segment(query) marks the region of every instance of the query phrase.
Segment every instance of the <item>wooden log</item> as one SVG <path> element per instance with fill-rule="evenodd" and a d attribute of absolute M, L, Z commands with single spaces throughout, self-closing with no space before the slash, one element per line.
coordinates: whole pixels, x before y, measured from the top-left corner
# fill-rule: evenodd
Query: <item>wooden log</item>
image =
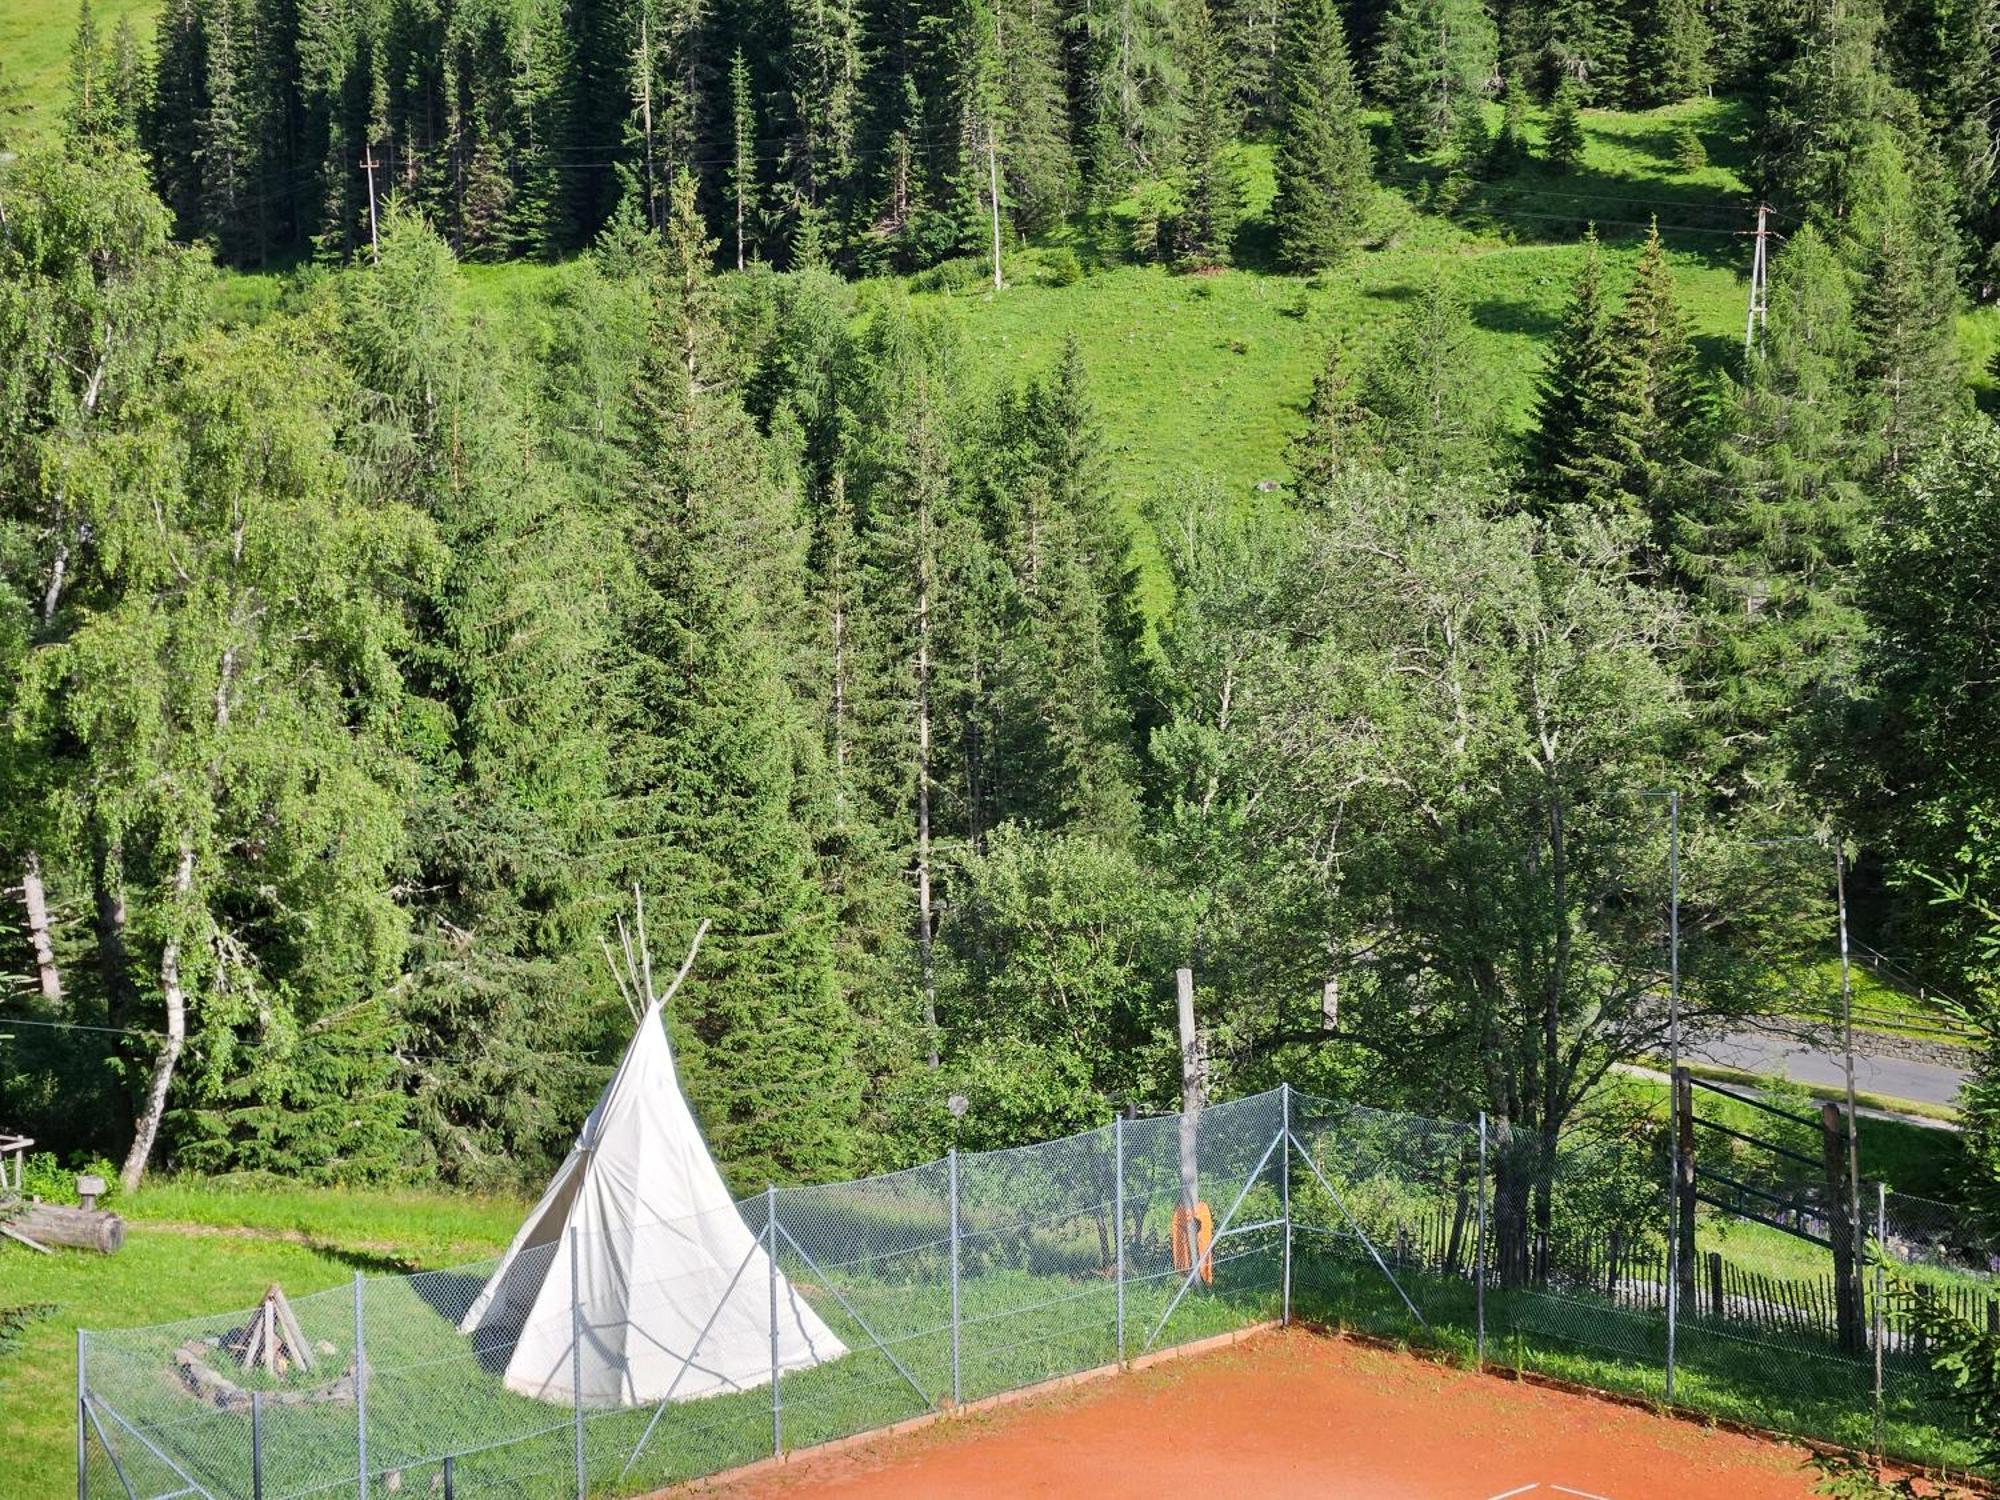
<path fill-rule="evenodd" d="M 28 1205 L 9 1221 L 9 1227 L 43 1245 L 91 1250 L 107 1254 L 114 1253 L 121 1248 L 124 1234 L 123 1218 L 108 1211 L 35 1203 Z"/>

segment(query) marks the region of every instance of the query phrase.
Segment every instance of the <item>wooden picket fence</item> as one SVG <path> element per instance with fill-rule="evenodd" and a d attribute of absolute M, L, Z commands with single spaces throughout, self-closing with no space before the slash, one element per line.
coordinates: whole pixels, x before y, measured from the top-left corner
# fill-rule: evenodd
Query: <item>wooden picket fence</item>
<path fill-rule="evenodd" d="M 1765 1334 L 1838 1342 L 1834 1275 L 1779 1277 L 1738 1265 L 1716 1250 L 1698 1254 L 1693 1305 L 1683 1311 Z M 1665 1251 L 1652 1241 L 1630 1246 L 1622 1234 L 1612 1232 L 1602 1236 L 1554 1234 L 1529 1246 L 1528 1263 L 1538 1284 L 1592 1296 L 1621 1309 L 1665 1314 L 1669 1275 Z M 1419 1219 L 1399 1219 L 1384 1237 L 1383 1252 L 1393 1266 L 1446 1275 L 1471 1276 L 1474 1234 L 1449 1205 Z M 1916 1294 L 1944 1307 L 1959 1318 L 2000 1333 L 2000 1287 L 1969 1283 L 1920 1285 Z M 1924 1341 L 1902 1297 L 1891 1292 L 1879 1308 L 1885 1351 L 1923 1353 Z M 1864 1288 L 1870 1327 L 1878 1316 L 1871 1276 Z M 1489 1272 L 1498 1275 L 1498 1251 L 1488 1244 Z"/>

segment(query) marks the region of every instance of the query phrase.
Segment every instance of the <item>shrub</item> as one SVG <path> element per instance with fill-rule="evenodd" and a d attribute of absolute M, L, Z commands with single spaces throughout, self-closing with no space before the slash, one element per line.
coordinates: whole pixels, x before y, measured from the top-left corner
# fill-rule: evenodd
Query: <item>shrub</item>
<path fill-rule="evenodd" d="M 1073 285 L 1082 279 L 1084 272 L 1081 262 L 1073 250 L 1064 246 L 1051 249 L 1043 253 L 1044 279 L 1047 284 L 1054 287 L 1064 287 Z"/>

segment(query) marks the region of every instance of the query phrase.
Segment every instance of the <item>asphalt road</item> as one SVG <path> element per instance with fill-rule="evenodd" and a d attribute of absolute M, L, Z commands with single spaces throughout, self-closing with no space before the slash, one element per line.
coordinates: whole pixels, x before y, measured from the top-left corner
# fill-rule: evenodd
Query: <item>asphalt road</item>
<path fill-rule="evenodd" d="M 1688 1048 L 1688 1056 L 1753 1073 L 1784 1076 L 1803 1084 L 1842 1086 L 1844 1082 L 1843 1054 L 1793 1036 L 1758 1033 L 1739 1033 Z M 1855 1063 L 1856 1086 L 1859 1091 L 1930 1104 L 1954 1105 L 1964 1072 L 1943 1065 L 1888 1057 L 1872 1057 L 1857 1053 Z"/>

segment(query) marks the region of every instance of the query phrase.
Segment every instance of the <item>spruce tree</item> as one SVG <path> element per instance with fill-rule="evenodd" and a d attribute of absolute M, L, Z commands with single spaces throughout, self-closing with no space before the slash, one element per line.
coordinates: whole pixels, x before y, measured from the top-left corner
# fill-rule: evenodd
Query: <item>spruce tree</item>
<path fill-rule="evenodd" d="M 1579 96 L 1577 86 L 1566 79 L 1558 88 L 1551 105 L 1545 136 L 1545 152 L 1549 164 L 1559 171 L 1568 171 L 1580 162 L 1584 147 L 1584 138 L 1579 111 Z"/>
<path fill-rule="evenodd" d="M 967 759 L 961 733 L 982 637 L 995 619 L 991 568 L 960 466 L 962 415 L 955 400 L 955 354 L 946 328 L 892 306 L 876 314 L 863 341 L 865 384 L 855 395 L 855 446 L 849 495 L 855 508 L 857 599 L 852 616 L 851 759 L 875 834 L 871 844 L 901 877 L 902 919 L 894 927 L 909 938 L 892 956 L 909 980 L 928 1057 L 936 1065 L 936 942 L 943 842 L 973 835 L 972 811 L 985 800 L 975 788 L 977 756 Z"/>
<path fill-rule="evenodd" d="M 1323 506 L 1330 500 L 1336 480 L 1354 461 L 1374 455 L 1367 431 L 1369 413 L 1362 407 L 1345 351 L 1337 344 L 1330 347 L 1314 380 L 1306 403 L 1304 428 L 1291 440 L 1288 459 L 1296 495 L 1305 506 Z"/>
<path fill-rule="evenodd" d="M 368 503 L 415 502 L 433 522 L 444 552 L 435 575 L 413 601 L 413 637 L 402 662 L 411 697 L 405 734 L 417 766 L 408 809 L 413 949 L 400 1014 L 424 1062 L 407 1082 L 428 1161 L 454 1180 L 485 1183 L 508 1176 L 508 1162 L 559 1159 L 601 1079 L 581 1060 L 617 1045 L 622 1030 L 596 945 L 602 910 L 621 885 L 595 858 L 613 821 L 613 625 L 605 602 L 617 573 L 614 537 L 563 466 L 545 459 L 525 410 L 522 373 L 463 317 L 458 273 L 445 241 L 417 215 L 396 205 L 383 213 L 380 262 L 345 274 L 331 288 L 327 322 L 360 398 L 345 437 L 354 485 Z"/>
<path fill-rule="evenodd" d="M 251 105 L 252 83 L 245 75 L 249 42 L 237 0 L 215 0 L 202 30 L 203 90 L 205 108 L 195 123 L 198 219 L 202 234 L 211 237 L 227 257 L 245 254 L 252 243 L 247 211 L 255 195 L 254 121 Z"/>
<path fill-rule="evenodd" d="M 95 23 L 91 0 L 79 0 L 77 22 L 69 48 L 68 87 L 64 123 L 67 139 L 78 149 L 88 149 L 117 136 L 118 104 L 114 91 L 110 63 Z"/>
<path fill-rule="evenodd" d="M 1633 51 L 1632 102 L 1644 106 L 1670 104 L 1696 96 L 1708 88 L 1715 74 L 1709 60 L 1713 36 L 1699 0 L 1657 0 L 1648 21 L 1637 29 Z"/>
<path fill-rule="evenodd" d="M 1441 275 L 1433 275 L 1392 325 L 1387 339 L 1365 366 L 1360 399 L 1370 414 L 1373 438 L 1386 464 L 1429 476 L 1475 469 L 1487 459 L 1477 387 L 1463 376 L 1473 331 L 1470 312 L 1461 294 Z"/>
<path fill-rule="evenodd" d="M 1184 78 L 1174 43 L 1176 19 L 1168 0 L 1083 0 L 1069 22 L 1081 52 L 1080 121 L 1086 181 L 1096 203 L 1114 202 L 1143 177 L 1161 175 L 1172 169 L 1179 123 L 1174 106 Z M 1226 91 L 1226 81 L 1214 86 Z"/>
<path fill-rule="evenodd" d="M 1477 94 L 1469 93 L 1462 97 L 1455 114 L 1450 143 L 1450 155 L 1453 172 L 1469 178 L 1484 172 L 1492 149 L 1493 137 L 1486 123 L 1482 101 Z"/>
<path fill-rule="evenodd" d="M 1604 281 L 1604 264 L 1594 230 L 1584 241 L 1583 259 L 1537 385 L 1520 484 L 1537 506 L 1545 511 L 1578 504 L 1607 515 L 1617 509 L 1625 462 L 1616 434 L 1618 353 L 1612 334 L 1613 312 Z"/>
<path fill-rule="evenodd" d="M 1061 12 L 1043 0 L 995 0 L 1000 39 L 999 118 L 1004 149 L 1000 161 L 1003 183 L 1003 200 L 1021 231 L 1036 235 L 1058 226 L 1078 205 L 1081 183 L 1076 146 L 1072 136 Z"/>
<path fill-rule="evenodd" d="M 1201 268 L 1228 264 L 1231 258 L 1231 242 L 1240 212 L 1240 190 L 1233 159 L 1235 124 L 1220 44 L 1205 0 L 1189 0 L 1183 62 L 1187 80 L 1182 106 L 1181 145 L 1181 207 L 1173 233 L 1175 256 L 1185 266 Z"/>
<path fill-rule="evenodd" d="M 1771 265 L 1768 319 L 1729 398 L 1729 437 L 1720 445 L 1718 483 L 1689 485 L 1675 523 L 1674 560 L 1698 594 L 1708 621 L 1697 666 L 1720 776 L 1773 784 L 1785 768 L 1769 761 L 1800 749 L 1801 717 L 1819 684 L 1837 680 L 1849 668 L 1858 628 L 1852 575 L 1856 550 L 1869 516 L 1864 457 L 1858 450 L 1854 392 L 1861 353 L 1849 276 L 1825 238 L 1809 224 L 1795 233 Z"/>
<path fill-rule="evenodd" d="M 1496 67 L 1497 35 L 1481 0 L 1394 0 L 1385 18 L 1375 68 L 1376 90 L 1390 105 L 1393 122 L 1405 149 L 1411 156 L 1429 156 L 1447 142 L 1466 95 L 1481 96 Z"/>
<path fill-rule="evenodd" d="M 1884 223 L 1866 261 L 1855 317 L 1865 346 L 1859 369 L 1860 422 L 1866 434 L 1875 474 L 1886 479 L 1902 472 L 1939 433 L 1944 422 L 1960 414 L 1966 402 L 1956 343 L 1956 278 L 1951 274 L 1949 250 L 1941 256 L 1936 232 L 1929 239 L 1892 219 Z"/>
<path fill-rule="evenodd" d="M 1756 133 L 1758 186 L 1780 210 L 1835 228 L 1846 222 L 1865 198 L 1866 158 L 1887 127 L 1891 88 L 1879 62 L 1879 40 L 1882 18 L 1879 0 L 1806 0 L 1788 38 L 1791 54 L 1781 61 L 1764 96 Z"/>
<path fill-rule="evenodd" d="M 1958 192 L 1958 214 L 1966 240 L 1968 267 L 1986 299 L 2000 293 L 2000 82 L 2000 0 L 1966 0 L 1950 8 L 1945 48 L 1948 59 L 1942 91 L 1942 144 L 1951 163 Z"/>
<path fill-rule="evenodd" d="M 152 99 L 142 119 L 142 142 L 150 157 L 156 190 L 174 215 L 179 234 L 191 238 L 199 234 L 202 208 L 200 138 L 197 122 L 207 114 L 206 29 L 200 14 L 201 0 L 166 0 L 155 31 Z"/>
<path fill-rule="evenodd" d="M 675 179 L 633 425 L 634 462 L 624 508 L 635 570 L 620 616 L 627 649 L 624 742 L 618 772 L 627 810 L 631 869 L 654 889 L 654 931 L 688 932 L 704 917 L 713 923 L 702 961 L 676 998 L 671 1019 L 692 1101 L 735 1183 L 842 1176 L 852 1163 L 860 1084 L 852 1065 L 853 1029 L 833 971 L 829 917 L 798 808 L 800 723 L 776 651 L 772 606 L 791 607 L 801 552 L 794 499 L 775 484 L 758 435 L 730 382 L 709 267 L 714 250 L 696 210 L 693 178 L 684 170 Z"/>
<path fill-rule="evenodd" d="M 113 33 L 104 83 L 109 97 L 109 124 L 118 140 L 128 146 L 137 144 L 140 125 L 150 91 L 146 60 L 128 15 L 121 15 Z"/>
<path fill-rule="evenodd" d="M 1546 21 L 1545 51 L 1557 77 L 1575 87 L 1579 106 L 1615 107 L 1625 101 L 1632 87 L 1634 32 L 1633 16 L 1621 0 L 1557 0 Z"/>
<path fill-rule="evenodd" d="M 1136 760 L 1123 692 L 1130 675 L 1130 628 L 1120 606 L 1129 593 L 1125 534 L 1115 517 L 1101 430 L 1089 397 L 1080 350 L 1072 337 L 1050 377 L 1033 382 L 1005 414 L 1003 439 L 1018 449 L 1003 546 L 1012 576 L 1000 690 L 996 820 L 1087 832 L 1112 842 L 1127 842 L 1137 830 Z"/>
<path fill-rule="evenodd" d="M 1621 471 L 1622 505 L 1650 520 L 1657 538 L 1664 539 L 1675 479 L 1705 416 L 1706 392 L 1685 318 L 1678 305 L 1672 271 L 1655 222 L 1640 253 L 1632 283 L 1610 330 L 1614 353 L 1615 416 L 1610 429 Z"/>
<path fill-rule="evenodd" d="M 801 253 L 801 234 L 819 245 L 825 219 L 837 195 L 852 188 L 863 103 L 861 95 L 863 22 L 858 7 L 850 0 L 784 0 L 780 14 L 782 82 L 775 88 L 791 105 L 782 169 L 794 217 L 791 249 L 795 263 L 812 264 L 816 253 Z"/>
<path fill-rule="evenodd" d="M 1492 140 L 1489 169 L 1493 175 L 1504 175 L 1512 172 L 1529 159 L 1531 154 L 1526 132 L 1529 103 L 1526 80 L 1516 71 L 1509 74 L 1505 88 L 1502 121 Z"/>
<path fill-rule="evenodd" d="M 1351 249 L 1363 223 L 1371 190 L 1370 150 L 1338 8 L 1329 0 L 1297 0 L 1286 15 L 1278 56 L 1279 138 L 1275 155 L 1276 195 L 1271 212 L 1282 260 L 1295 270 L 1312 270 L 1333 264 Z"/>
<path fill-rule="evenodd" d="M 518 251 L 527 255 L 548 255 L 577 244 L 586 227 L 577 211 L 577 177 L 573 168 L 576 116 L 571 91 L 576 62 L 575 46 L 558 0 L 543 0 L 528 11 L 514 91 L 523 118 L 520 136 L 520 159 L 516 167 L 519 186 L 513 200 L 507 234 Z M 381 133 L 378 110 L 371 108 L 359 128 L 372 145 Z"/>

